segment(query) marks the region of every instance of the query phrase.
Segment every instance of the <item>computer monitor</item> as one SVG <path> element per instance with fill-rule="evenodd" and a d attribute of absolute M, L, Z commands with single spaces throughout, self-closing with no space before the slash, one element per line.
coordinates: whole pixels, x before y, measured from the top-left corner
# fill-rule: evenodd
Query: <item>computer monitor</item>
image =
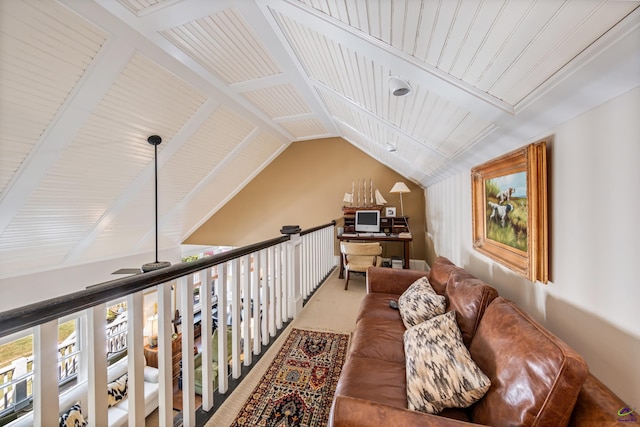
<path fill-rule="evenodd" d="M 380 232 L 380 210 L 360 210 L 355 212 L 355 232 Z"/>

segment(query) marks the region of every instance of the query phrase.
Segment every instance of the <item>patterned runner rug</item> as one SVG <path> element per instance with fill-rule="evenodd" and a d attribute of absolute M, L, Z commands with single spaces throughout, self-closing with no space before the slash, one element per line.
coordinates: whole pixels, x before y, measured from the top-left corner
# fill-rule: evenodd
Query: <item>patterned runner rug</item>
<path fill-rule="evenodd" d="M 345 359 L 349 338 L 348 334 L 311 331 L 294 328 L 273 361 L 232 424 L 232 426 L 309 427 L 326 426 L 334 393 Z"/>

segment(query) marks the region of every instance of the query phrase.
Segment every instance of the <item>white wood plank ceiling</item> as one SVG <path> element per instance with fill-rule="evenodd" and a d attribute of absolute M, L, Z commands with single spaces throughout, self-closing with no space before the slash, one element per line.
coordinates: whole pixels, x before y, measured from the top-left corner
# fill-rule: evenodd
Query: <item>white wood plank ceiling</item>
<path fill-rule="evenodd" d="M 160 134 L 164 142 L 159 146 L 161 247 L 175 247 L 230 199 L 292 142 L 338 135 L 416 183 L 427 186 L 504 151 L 512 145 L 523 145 L 528 138 L 638 84 L 640 1 L 569 0 L 113 0 L 0 0 L 0 278 L 149 251 L 154 247 L 153 213 L 153 149 L 145 140 L 151 134 Z M 616 68 L 615 84 L 599 94 L 579 93 L 586 75 L 605 78 Z M 390 94 L 389 76 L 399 76 L 411 83 L 412 93 L 399 98 Z"/>

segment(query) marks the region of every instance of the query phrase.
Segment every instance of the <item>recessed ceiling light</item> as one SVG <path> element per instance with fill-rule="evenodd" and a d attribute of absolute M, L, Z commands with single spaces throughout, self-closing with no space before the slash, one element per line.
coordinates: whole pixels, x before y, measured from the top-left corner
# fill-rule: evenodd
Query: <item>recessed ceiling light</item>
<path fill-rule="evenodd" d="M 403 96 L 411 92 L 411 87 L 409 83 L 399 77 L 395 76 L 390 76 L 389 79 L 390 90 L 394 96 Z"/>

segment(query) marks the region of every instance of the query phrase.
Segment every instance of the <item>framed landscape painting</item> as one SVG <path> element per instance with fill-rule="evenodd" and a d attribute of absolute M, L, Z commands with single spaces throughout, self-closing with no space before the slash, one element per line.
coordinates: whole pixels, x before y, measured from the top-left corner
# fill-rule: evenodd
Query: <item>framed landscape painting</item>
<path fill-rule="evenodd" d="M 475 249 L 532 281 L 548 282 L 548 243 L 546 141 L 540 141 L 509 153 L 476 167 L 471 170 L 472 186 L 472 213 L 473 245 Z"/>

